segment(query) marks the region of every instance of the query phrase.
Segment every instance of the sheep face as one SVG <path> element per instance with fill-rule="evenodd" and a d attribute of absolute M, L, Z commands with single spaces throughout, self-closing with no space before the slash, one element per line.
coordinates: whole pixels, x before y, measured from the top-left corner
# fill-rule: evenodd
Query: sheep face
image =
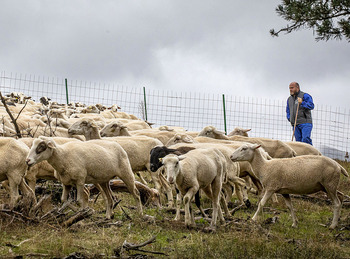
<path fill-rule="evenodd" d="M 30 166 L 34 165 L 44 160 L 45 160 L 49 159 L 52 155 L 53 151 L 56 146 L 53 140 L 41 137 L 33 141 L 33 143 L 26 160 L 27 165 Z"/>
<path fill-rule="evenodd" d="M 245 129 L 237 127 L 234 130 L 228 134 L 228 136 L 232 136 L 237 135 L 248 137 L 248 133 L 246 132 L 248 132 L 252 129 Z"/>
<path fill-rule="evenodd" d="M 253 159 L 255 150 L 260 147 L 260 145 L 254 144 L 245 144 L 243 145 L 233 152 L 233 153 L 230 157 L 230 158 L 233 162 L 242 161 L 250 161 Z"/>
<path fill-rule="evenodd" d="M 177 134 L 169 140 L 166 145 L 167 146 L 176 145 L 174 144 L 181 143 L 194 143 L 194 139 L 190 136 L 186 134 Z"/>
<path fill-rule="evenodd" d="M 91 122 L 85 119 L 82 119 L 72 124 L 68 129 L 68 133 L 71 135 L 84 135 L 89 130 L 91 126 Z"/>
<path fill-rule="evenodd" d="M 186 157 L 182 156 L 178 156 L 170 154 L 171 155 L 168 155 L 161 160 L 164 166 L 165 171 L 167 176 L 167 181 L 171 184 L 175 183 L 176 181 L 176 179 L 180 172 L 180 163 L 178 163 Z"/>
<path fill-rule="evenodd" d="M 216 139 L 220 139 L 224 138 L 225 134 L 224 132 L 218 130 L 213 126 L 207 126 L 203 128 L 201 132 L 199 132 L 198 136 L 201 136 L 208 137 Z"/>
<path fill-rule="evenodd" d="M 115 136 L 120 136 L 121 134 L 121 130 L 127 127 L 118 122 L 116 123 L 111 123 L 105 126 L 100 132 L 101 137 L 103 137 L 110 136 L 108 137 Z"/>

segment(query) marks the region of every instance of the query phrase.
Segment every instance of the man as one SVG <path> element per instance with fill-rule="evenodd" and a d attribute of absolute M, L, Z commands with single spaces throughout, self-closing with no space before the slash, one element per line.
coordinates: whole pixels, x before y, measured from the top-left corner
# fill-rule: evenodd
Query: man
<path fill-rule="evenodd" d="M 288 99 L 286 108 L 287 118 L 290 122 L 293 128 L 295 122 L 297 107 L 299 103 L 298 115 L 296 122 L 295 133 L 295 137 L 296 141 L 304 142 L 312 145 L 311 132 L 313 126 L 312 121 L 311 110 L 315 109 L 312 97 L 308 94 L 300 91 L 300 87 L 297 82 L 293 82 L 289 84 L 290 95 L 291 95 Z"/>

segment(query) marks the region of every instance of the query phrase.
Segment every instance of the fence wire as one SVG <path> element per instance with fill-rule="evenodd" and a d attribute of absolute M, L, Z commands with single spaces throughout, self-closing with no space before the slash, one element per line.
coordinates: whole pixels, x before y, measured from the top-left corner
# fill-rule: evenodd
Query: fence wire
<path fill-rule="evenodd" d="M 225 95 L 219 94 L 167 91 L 163 91 L 147 88 L 134 88 L 116 85 L 67 80 L 68 86 L 68 98 L 70 102 L 82 102 L 88 105 L 100 103 L 107 106 L 118 104 L 124 112 L 131 113 L 144 120 L 155 123 L 155 127 L 163 125 L 183 127 L 190 131 L 199 131 L 207 125 L 212 125 L 224 132 L 226 123 L 227 134 L 236 127 L 251 128 L 250 137 L 263 137 L 277 139 L 284 141 L 290 141 L 292 136 L 292 128 L 286 117 L 286 100 L 276 100 Z M 343 108 L 320 105 L 315 102 L 315 108 L 312 112 L 313 122 L 312 138 L 314 146 L 320 150 L 323 154 L 332 158 L 344 160 L 349 149 L 350 111 Z M 60 103 L 67 103 L 65 79 L 53 78 L 1 72 L 0 83 L 0 89 L 4 95 L 11 92 L 22 92 L 37 101 L 44 95 Z M 224 116 L 226 113 L 226 121 Z"/>

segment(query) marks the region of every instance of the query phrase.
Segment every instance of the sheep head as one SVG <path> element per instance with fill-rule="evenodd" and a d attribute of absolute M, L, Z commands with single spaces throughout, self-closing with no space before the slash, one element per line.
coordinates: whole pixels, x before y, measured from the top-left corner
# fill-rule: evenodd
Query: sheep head
<path fill-rule="evenodd" d="M 68 129 L 68 133 L 71 135 L 84 135 L 88 133 L 91 129 L 93 127 L 98 127 L 92 119 L 89 119 L 85 118 L 80 120 L 79 120 L 72 124 Z"/>
<path fill-rule="evenodd" d="M 40 136 L 39 138 L 34 140 L 31 148 L 26 159 L 26 162 L 28 166 L 32 166 L 44 160 L 45 160 L 49 159 L 52 155 L 53 151 L 56 147 L 56 145 L 52 138 L 51 138 Z"/>
<path fill-rule="evenodd" d="M 110 137 L 115 136 L 120 136 L 123 129 L 127 129 L 127 127 L 120 122 L 118 120 L 117 122 L 113 122 L 109 124 L 108 124 L 101 130 L 100 134 L 102 137 L 106 137 L 106 136 Z"/>
<path fill-rule="evenodd" d="M 248 137 L 248 133 L 246 132 L 248 132 L 252 129 L 245 129 L 238 127 L 236 127 L 233 131 L 228 134 L 228 136 L 232 136 L 237 135 Z"/>
<path fill-rule="evenodd" d="M 167 176 L 167 181 L 171 184 L 175 183 L 176 181 L 176 179 L 180 172 L 180 161 L 186 158 L 184 155 L 179 156 L 172 154 L 170 154 L 161 159 L 161 161 L 164 166 L 165 171 Z"/>
<path fill-rule="evenodd" d="M 220 139 L 228 139 L 224 132 L 218 130 L 213 126 L 207 126 L 203 128 L 201 132 L 199 132 L 198 136 L 211 137 L 209 138 Z"/>
<path fill-rule="evenodd" d="M 234 151 L 230 158 L 233 162 L 242 161 L 252 161 L 252 158 L 253 160 L 255 150 L 262 146 L 257 144 L 252 144 L 246 143 L 248 144 L 244 144 Z"/>

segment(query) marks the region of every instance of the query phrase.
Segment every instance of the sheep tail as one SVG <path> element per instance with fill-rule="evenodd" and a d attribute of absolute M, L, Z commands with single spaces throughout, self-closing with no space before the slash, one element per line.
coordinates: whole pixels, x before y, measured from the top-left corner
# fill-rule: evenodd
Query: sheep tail
<path fill-rule="evenodd" d="M 349 175 L 345 168 L 339 165 L 341 169 L 341 172 L 344 176 L 349 177 Z"/>

